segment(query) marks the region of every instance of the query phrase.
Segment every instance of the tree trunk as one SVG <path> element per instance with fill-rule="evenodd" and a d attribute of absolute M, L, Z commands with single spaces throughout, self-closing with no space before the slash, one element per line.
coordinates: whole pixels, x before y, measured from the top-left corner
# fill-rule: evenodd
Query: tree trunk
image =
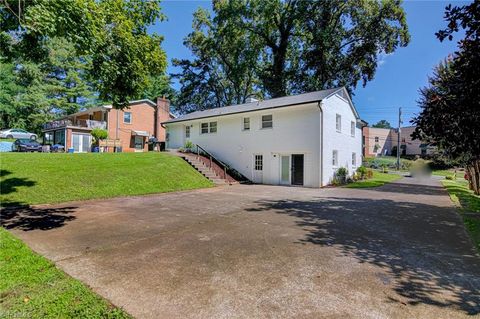
<path fill-rule="evenodd" d="M 480 159 L 477 159 L 468 164 L 466 168 L 468 173 L 469 181 L 469 186 L 472 191 L 477 195 L 480 195 Z"/>

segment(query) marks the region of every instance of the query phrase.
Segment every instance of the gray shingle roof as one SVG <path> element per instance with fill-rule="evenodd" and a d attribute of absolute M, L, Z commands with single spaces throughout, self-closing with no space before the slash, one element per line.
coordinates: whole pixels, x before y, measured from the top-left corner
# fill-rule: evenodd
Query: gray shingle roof
<path fill-rule="evenodd" d="M 191 120 L 205 118 L 241 113 L 249 112 L 295 105 L 320 101 L 343 88 L 334 88 L 330 89 L 296 95 L 277 98 L 261 101 L 223 107 L 201 111 L 193 112 L 162 123 L 166 124 Z"/>

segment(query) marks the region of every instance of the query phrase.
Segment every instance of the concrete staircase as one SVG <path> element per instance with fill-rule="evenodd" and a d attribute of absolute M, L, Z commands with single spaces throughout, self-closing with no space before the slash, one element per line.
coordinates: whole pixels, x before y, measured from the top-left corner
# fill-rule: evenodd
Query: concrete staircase
<path fill-rule="evenodd" d="M 232 184 L 232 183 L 222 177 L 218 176 L 216 172 L 204 162 L 201 158 L 194 155 L 188 154 L 182 154 L 181 157 L 182 157 L 199 172 L 215 184 L 218 185 L 228 185 Z"/>

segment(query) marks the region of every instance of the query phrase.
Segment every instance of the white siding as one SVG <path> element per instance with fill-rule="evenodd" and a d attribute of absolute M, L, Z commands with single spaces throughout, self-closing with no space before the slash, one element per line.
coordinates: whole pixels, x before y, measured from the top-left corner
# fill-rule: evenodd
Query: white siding
<path fill-rule="evenodd" d="M 323 150 L 321 150 L 321 113 L 317 103 L 308 104 L 237 114 L 166 124 L 168 137 L 167 148 L 174 149 L 183 147 L 186 141 L 185 134 L 185 125 L 191 125 L 189 141 L 201 146 L 223 161 L 237 170 L 248 178 L 254 181 L 254 174 L 253 167 L 255 154 L 263 154 L 263 183 L 270 184 L 280 184 L 281 169 L 280 160 L 280 155 L 304 154 L 304 185 L 310 187 L 320 187 L 328 184 L 337 168 L 332 168 L 332 153 L 334 149 L 338 150 L 338 158 L 339 166 L 347 167 L 351 172 L 357 168 L 352 168 L 352 151 L 357 154 L 357 165 L 361 164 L 362 147 L 361 142 L 361 128 L 357 126 L 355 137 L 351 136 L 350 126 L 352 121 L 357 121 L 348 102 L 335 95 L 322 101 L 323 117 L 324 125 Z M 200 126 L 202 122 L 212 122 L 217 121 L 217 132 L 209 134 L 200 134 Z M 273 115 L 273 128 L 261 129 L 261 123 L 262 115 Z M 342 118 L 342 129 L 340 133 L 335 130 L 336 114 L 340 114 Z M 243 130 L 243 117 L 250 117 L 250 130 Z M 321 170 L 323 166 L 323 178 L 321 178 Z"/>
<path fill-rule="evenodd" d="M 323 149 L 324 158 L 323 161 L 323 186 L 330 183 L 336 170 L 340 167 L 346 167 L 351 175 L 362 162 L 361 153 L 362 155 L 362 134 L 360 125 L 357 123 L 356 131 L 354 137 L 351 136 L 351 121 L 356 121 L 355 115 L 352 111 L 351 107 L 347 101 L 337 95 L 335 95 L 322 102 L 324 130 Z M 338 166 L 334 167 L 332 163 L 333 150 L 338 150 Z M 337 132 L 336 127 L 336 116 L 338 113 L 341 117 L 341 132 Z M 356 167 L 352 167 L 352 152 L 356 153 Z"/>

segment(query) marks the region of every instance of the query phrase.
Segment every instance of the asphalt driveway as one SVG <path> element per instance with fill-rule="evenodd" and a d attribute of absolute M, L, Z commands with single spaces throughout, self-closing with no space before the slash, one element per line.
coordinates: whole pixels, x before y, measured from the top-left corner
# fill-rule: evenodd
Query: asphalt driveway
<path fill-rule="evenodd" d="M 55 206 L 44 206 L 22 211 L 3 211 L 2 224 L 36 251 L 52 260 L 69 274 L 85 282 L 97 292 L 138 318 L 460 318 L 480 315 L 480 261 L 447 194 L 436 180 L 423 181 L 405 178 L 397 182 L 375 189 L 351 189 L 339 188 L 313 189 L 256 185 L 240 185 L 187 192 L 71 203 Z"/>

